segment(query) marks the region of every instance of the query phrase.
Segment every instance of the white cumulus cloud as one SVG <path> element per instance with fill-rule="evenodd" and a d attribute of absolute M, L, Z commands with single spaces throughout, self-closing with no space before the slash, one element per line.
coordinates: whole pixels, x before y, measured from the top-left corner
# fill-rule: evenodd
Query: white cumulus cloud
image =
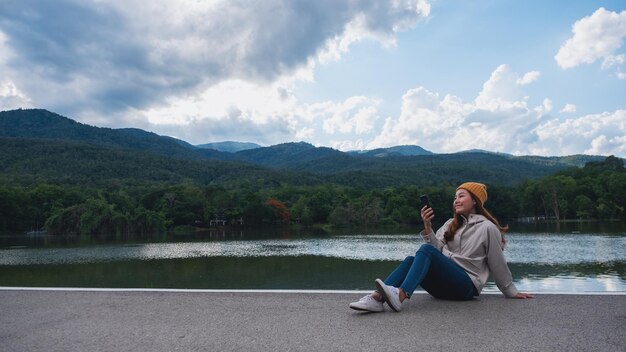
<path fill-rule="evenodd" d="M 346 101 L 339 104 L 331 103 L 325 104 L 324 111 L 317 111 L 316 115 L 323 118 L 328 116 L 324 121 L 323 126 L 324 132 L 328 134 L 333 134 L 338 133 L 359 135 L 373 131 L 373 124 L 378 117 L 376 106 L 380 103 L 362 96 L 349 97 Z"/>
<path fill-rule="evenodd" d="M 553 119 L 537 126 L 532 132 L 539 138 L 528 147 L 531 153 L 554 155 L 568 155 L 582 153 L 586 154 L 605 155 L 611 154 L 623 157 L 626 153 L 626 110 L 615 110 L 617 111 L 587 115 L 562 121 L 557 119 Z"/>
<path fill-rule="evenodd" d="M 521 77 L 516 73 L 512 71 L 508 65 L 502 64 L 493 71 L 488 81 L 483 84 L 483 89 L 479 94 L 475 101 L 476 107 L 481 109 L 490 110 L 513 108 L 526 108 L 525 96 L 522 88 L 525 84 L 520 83 L 531 79 L 526 76 L 532 77 L 536 75 L 532 72 Z"/>
<path fill-rule="evenodd" d="M 528 105 L 528 98 L 518 82 L 521 78 L 506 65 L 501 65 L 495 69 L 473 102 L 464 103 L 460 98 L 449 94 L 442 97 L 439 93 L 420 87 L 407 91 L 403 97 L 401 112 L 397 118 L 388 117 L 380 134 L 367 145 L 367 149 L 404 144 L 415 144 L 436 152 L 455 152 L 471 149 L 483 149 L 520 155 L 527 154 L 550 155 L 567 155 L 583 153 L 605 155 L 612 154 L 624 157 L 626 153 L 626 111 L 621 110 L 561 120 L 550 115 L 554 105 L 551 99 L 545 97 L 541 104 L 533 107 Z M 568 104 L 560 111 L 572 113 L 576 111 L 574 104 Z"/>
<path fill-rule="evenodd" d="M 607 10 L 603 8 L 599 8 L 590 16 L 585 17 L 575 22 L 572 28 L 573 36 L 567 40 L 560 48 L 558 52 L 555 56 L 555 60 L 560 67 L 566 69 L 575 67 L 582 64 L 590 64 L 598 60 L 602 59 L 604 68 L 614 65 L 623 63 L 623 55 L 619 54 L 616 55 L 616 51 L 621 48 L 623 42 L 623 38 L 626 37 L 626 10 L 619 13 Z"/>
<path fill-rule="evenodd" d="M 530 71 L 522 76 L 521 78 L 516 81 L 517 84 L 522 85 L 526 85 L 531 83 L 537 80 L 540 76 L 540 72 L 538 71 Z"/>
<path fill-rule="evenodd" d="M 254 85 L 271 87 L 275 82 L 286 78 L 313 79 L 311 69 L 322 62 L 325 54 L 337 59 L 349 50 L 351 44 L 363 40 L 377 40 L 385 46 L 394 44 L 396 32 L 409 28 L 430 14 L 430 4 L 424 0 L 338 0 L 296 1 L 274 0 L 259 1 L 117 0 L 106 1 L 88 0 L 29 1 L 3 2 L 0 14 L 0 42 L 15 54 L 8 58 L 0 51 L 3 72 L 9 73 L 13 82 L 36 104 L 75 118 L 87 116 L 92 120 L 105 119 L 111 115 L 118 118 L 110 124 L 128 122 L 140 115 L 167 110 L 166 103 L 171 102 L 169 117 L 154 115 L 149 116 L 150 121 L 168 119 L 172 125 L 189 118 L 185 111 L 175 111 L 172 107 L 194 103 L 200 96 L 217 94 L 210 89 L 225 82 L 242 81 Z M 255 119 L 261 115 L 255 114 L 248 117 Z"/>
<path fill-rule="evenodd" d="M 538 115 L 543 115 L 548 113 L 552 111 L 553 105 L 552 101 L 550 99 L 546 98 L 543 101 L 542 105 L 538 106 L 533 109 Z"/>
<path fill-rule="evenodd" d="M 619 54 L 621 55 L 610 55 L 604 58 L 603 62 L 601 66 L 602 69 L 606 69 L 615 66 L 619 66 L 623 64 L 625 59 L 625 55 L 623 54 Z"/>
<path fill-rule="evenodd" d="M 6 80 L 0 80 L 0 111 L 21 108 L 28 108 L 32 107 L 32 102 L 22 91 L 18 89 L 12 81 Z"/>
<path fill-rule="evenodd" d="M 576 112 L 576 105 L 572 104 L 567 104 L 558 112 L 561 113 L 572 113 Z"/>

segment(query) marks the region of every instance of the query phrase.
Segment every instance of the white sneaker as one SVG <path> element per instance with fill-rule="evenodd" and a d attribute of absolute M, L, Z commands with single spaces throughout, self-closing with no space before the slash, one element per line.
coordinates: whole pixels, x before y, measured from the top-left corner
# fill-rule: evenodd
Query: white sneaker
<path fill-rule="evenodd" d="M 384 299 L 393 310 L 397 312 L 401 310 L 402 303 L 400 300 L 399 294 L 400 292 L 398 288 L 391 286 L 385 285 L 383 281 L 379 279 L 376 279 L 375 283 L 377 287 L 377 291 L 381 293 Z"/>
<path fill-rule="evenodd" d="M 378 312 L 384 312 L 383 302 L 375 300 L 371 295 L 367 295 L 363 297 L 358 301 L 350 303 L 350 308 L 361 311 Z"/>

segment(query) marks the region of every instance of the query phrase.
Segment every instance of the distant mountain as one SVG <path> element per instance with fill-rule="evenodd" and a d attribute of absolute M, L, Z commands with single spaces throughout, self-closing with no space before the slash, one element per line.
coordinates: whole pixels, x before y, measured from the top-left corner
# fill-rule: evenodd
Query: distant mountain
<path fill-rule="evenodd" d="M 186 142 L 170 137 L 160 136 L 154 133 L 134 128 L 115 129 L 96 127 L 80 123 L 66 117 L 41 109 L 20 109 L 18 110 L 4 111 L 0 112 L 0 136 L 9 137 L 34 138 L 77 141 L 100 145 L 117 147 L 154 153 L 160 155 L 186 159 L 198 160 L 202 159 L 213 158 L 228 160 L 229 156 L 216 151 L 199 149 Z"/>
<path fill-rule="evenodd" d="M 321 184 L 319 178 L 313 176 L 269 169 L 239 162 L 212 160 L 196 160 L 168 157 L 140 151 L 71 140 L 51 139 L 34 139 L 14 137 L 0 137 L 0 185 L 7 180 L 18 183 L 28 183 L 37 180 L 45 180 L 57 183 L 88 185 L 127 184 L 173 183 L 194 182 L 201 184 L 238 184 L 243 183 L 278 185 L 285 183 L 295 185 Z"/>
<path fill-rule="evenodd" d="M 223 152 L 235 153 L 235 152 L 252 149 L 261 148 L 262 146 L 255 143 L 244 142 L 228 141 L 219 142 L 196 145 L 197 148 L 206 149 L 212 149 Z"/>
<path fill-rule="evenodd" d="M 556 156 L 549 157 L 537 156 L 515 156 L 511 154 L 498 152 L 494 152 L 478 149 L 471 149 L 473 150 L 468 150 L 457 153 L 457 154 L 470 153 L 480 153 L 503 156 L 514 159 L 527 161 L 538 165 L 553 166 L 564 165 L 566 166 L 581 167 L 585 166 L 589 162 L 596 162 L 605 160 L 606 157 L 593 155 L 584 155 Z M 626 166 L 626 159 L 623 160 Z"/>
<path fill-rule="evenodd" d="M 595 162 L 602 161 L 607 158 L 603 156 L 587 155 L 576 154 L 578 155 L 562 156 L 545 157 L 539 156 L 522 156 L 514 157 L 520 160 L 525 160 L 531 162 L 535 164 L 544 165 L 565 165 L 575 167 L 582 167 L 589 162 Z M 625 165 L 626 165 L 626 159 L 622 159 Z"/>
<path fill-rule="evenodd" d="M 416 156 L 396 156 L 377 158 L 345 155 L 324 157 L 306 165 L 295 164 L 286 169 L 293 171 L 307 172 L 326 175 L 333 182 L 341 184 L 347 183 L 364 187 L 385 187 L 404 184 L 424 185 L 455 184 L 469 180 L 473 180 L 489 184 L 510 185 L 516 184 L 527 178 L 536 178 L 555 173 L 571 166 L 558 163 L 537 164 L 533 161 L 508 157 L 495 154 L 477 153 L 457 153 L 453 154 L 439 154 Z"/>
<path fill-rule="evenodd" d="M 368 151 L 347 153 L 325 147 L 319 147 L 303 142 L 282 144 L 230 152 L 195 147 L 187 142 L 134 128 L 114 129 L 89 126 L 48 111 L 35 109 L 0 112 L 0 177 L 10 175 L 15 179 L 33 177 L 73 179 L 77 177 L 98 181 L 105 179 L 149 179 L 158 182 L 178 182 L 185 180 L 196 182 L 251 182 L 256 179 L 260 182 L 299 184 L 323 183 L 327 182 L 363 188 L 394 187 L 405 185 L 430 186 L 473 180 L 498 185 L 515 185 L 525 180 L 545 176 L 567 168 L 584 166 L 587 162 L 605 160 L 602 156 L 575 155 L 562 157 L 516 156 L 479 150 L 448 154 L 434 154 L 418 146 L 399 146 Z M 229 142 L 239 146 L 244 143 Z"/>
<path fill-rule="evenodd" d="M 470 150 L 461 151 L 457 153 L 480 153 L 493 154 L 498 155 L 514 157 L 513 156 L 512 154 L 503 153 L 499 152 L 495 152 L 479 149 L 468 149 Z"/>
<path fill-rule="evenodd" d="M 304 163 L 313 163 L 314 161 L 327 156 L 341 156 L 346 154 L 342 152 L 334 149 L 323 147 L 316 147 L 308 143 L 302 142 L 296 143 L 285 143 L 272 146 L 246 150 L 235 153 L 234 160 L 237 160 L 270 167 L 298 169 L 297 165 Z"/>
<path fill-rule="evenodd" d="M 341 152 L 330 148 L 316 147 L 307 143 L 288 143 L 239 152 L 234 154 L 234 159 L 273 168 L 279 168 L 295 172 L 304 172 L 323 176 L 333 183 L 363 187 L 391 187 L 403 184 L 426 185 L 434 185 L 444 183 L 453 184 L 470 179 L 492 184 L 514 185 L 526 178 L 535 178 L 545 176 L 575 165 L 561 161 L 557 158 L 548 158 L 538 157 L 532 158 L 520 157 L 504 154 L 480 152 L 468 152 L 449 154 L 435 154 L 410 156 L 394 155 L 383 157 L 364 156 L 359 154 Z M 591 160 L 603 160 L 605 157 L 590 157 Z"/>
<path fill-rule="evenodd" d="M 402 146 L 397 146 L 385 148 L 379 148 L 371 150 L 353 151 L 347 152 L 352 155 L 375 157 L 402 156 L 432 155 L 433 153 L 419 146 L 413 145 L 400 145 Z"/>

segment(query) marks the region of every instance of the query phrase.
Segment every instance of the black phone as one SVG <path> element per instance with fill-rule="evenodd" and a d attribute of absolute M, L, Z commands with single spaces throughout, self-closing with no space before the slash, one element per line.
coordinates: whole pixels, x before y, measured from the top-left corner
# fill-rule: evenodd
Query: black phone
<path fill-rule="evenodd" d="M 420 196 L 420 210 L 424 208 L 424 206 L 426 206 L 430 208 L 432 208 L 430 204 L 428 196 L 425 194 Z"/>

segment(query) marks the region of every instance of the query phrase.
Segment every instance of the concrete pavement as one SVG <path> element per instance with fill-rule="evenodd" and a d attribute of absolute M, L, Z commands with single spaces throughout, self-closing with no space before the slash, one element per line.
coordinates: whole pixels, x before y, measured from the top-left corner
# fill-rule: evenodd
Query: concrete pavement
<path fill-rule="evenodd" d="M 349 309 L 347 304 L 363 296 L 360 292 L 346 293 L 216 291 L 212 292 L 128 291 L 37 291 L 0 288 L 0 351 L 301 351 L 529 351 L 626 351 L 626 295 L 539 295 L 533 300 L 514 300 L 498 295 L 483 295 L 474 301 L 456 302 L 437 300 L 425 294 L 416 294 L 404 304 L 403 312 L 361 313 Z"/>

